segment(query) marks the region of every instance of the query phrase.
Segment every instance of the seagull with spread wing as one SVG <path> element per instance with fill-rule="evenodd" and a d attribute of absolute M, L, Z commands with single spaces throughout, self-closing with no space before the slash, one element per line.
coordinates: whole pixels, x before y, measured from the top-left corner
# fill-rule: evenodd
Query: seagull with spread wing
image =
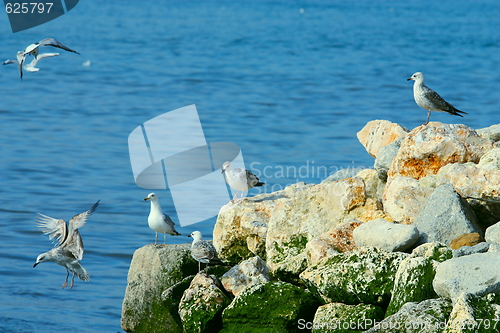
<path fill-rule="evenodd" d="M 37 258 L 34 267 L 43 262 L 50 261 L 54 262 L 66 268 L 67 272 L 66 279 L 61 288 L 67 287 L 69 274 L 73 272 L 70 288 L 74 287 L 74 281 L 75 275 L 84 281 L 88 281 L 90 276 L 84 267 L 80 263 L 83 257 L 84 247 L 82 239 L 78 229 L 82 227 L 87 222 L 87 218 L 93 213 L 99 204 L 100 199 L 88 211 L 75 215 L 68 223 L 63 219 L 56 219 L 39 213 L 38 222 L 37 226 L 55 243 L 54 248 L 47 252 L 40 254 Z"/>

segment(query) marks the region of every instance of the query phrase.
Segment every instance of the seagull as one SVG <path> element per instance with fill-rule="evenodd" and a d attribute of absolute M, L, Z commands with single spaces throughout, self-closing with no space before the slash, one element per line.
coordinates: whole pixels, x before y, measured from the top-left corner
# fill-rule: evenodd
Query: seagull
<path fill-rule="evenodd" d="M 222 171 L 220 172 L 225 174 L 226 181 L 229 185 L 229 186 L 237 191 L 235 195 L 231 201 L 235 203 L 235 198 L 237 198 L 237 194 L 241 191 L 242 192 L 247 191 L 251 188 L 259 186 L 265 185 L 265 183 L 260 182 L 259 178 L 255 175 L 249 170 L 240 168 L 236 168 L 227 160 L 222 166 Z M 241 197 L 240 201 L 243 199 Z"/>
<path fill-rule="evenodd" d="M 99 199 L 88 211 L 75 215 L 69 222 L 69 227 L 64 219 L 56 219 L 39 213 L 38 222 L 37 226 L 42 229 L 43 233 L 48 235 L 51 240 L 55 238 L 53 241 L 55 245 L 53 249 L 38 256 L 33 267 L 35 267 L 42 262 L 51 261 L 65 267 L 67 271 L 67 276 L 61 288 L 66 288 L 70 272 L 73 273 L 70 289 L 74 286 L 74 279 L 76 274 L 82 281 L 88 281 L 90 276 L 83 266 L 81 266 L 80 261 L 83 257 L 84 248 L 81 236 L 78 230 L 87 222 L 87 218 L 93 213 L 99 204 Z"/>
<path fill-rule="evenodd" d="M 19 68 L 21 79 L 22 77 L 22 69 L 23 69 L 29 72 L 37 72 L 41 69 L 35 67 L 38 63 L 41 60 L 45 58 L 57 56 L 61 55 L 58 53 L 42 53 L 37 56 L 37 58 L 35 58 L 28 64 L 23 66 L 19 66 Z M 5 65 L 15 63 L 19 65 L 22 55 L 23 51 L 19 51 L 18 53 L 17 51 L 17 59 L 15 60 L 9 59 L 3 62 L 2 65 Z"/>
<path fill-rule="evenodd" d="M 192 237 L 193 241 L 191 247 L 191 256 L 198 262 L 199 266 L 199 273 L 201 269 L 201 263 L 212 264 L 222 264 L 222 261 L 218 257 L 217 253 L 213 245 L 209 242 L 203 240 L 201 232 L 197 231 L 193 231 L 188 237 Z"/>
<path fill-rule="evenodd" d="M 424 83 L 424 75 L 420 72 L 415 72 L 411 77 L 406 80 L 415 80 L 413 88 L 415 101 L 417 105 L 424 109 L 428 111 L 427 120 L 424 125 L 428 124 L 430 116 L 431 111 L 442 112 L 446 112 L 452 115 L 463 117 L 460 113 L 467 114 L 466 112 L 458 110 L 454 106 L 447 102 L 437 93 L 431 89 L 427 87 Z"/>
<path fill-rule="evenodd" d="M 150 200 L 151 206 L 150 213 L 148 217 L 148 224 L 150 228 L 156 232 L 155 244 L 157 244 L 158 238 L 158 232 L 164 233 L 164 244 L 166 244 L 166 234 L 174 236 L 178 236 L 182 235 L 175 230 L 175 224 L 168 215 L 163 213 L 157 196 L 155 193 L 151 193 L 143 200 L 145 201 Z"/>
<path fill-rule="evenodd" d="M 21 80 L 22 78 L 22 72 L 23 64 L 27 55 L 29 54 L 34 55 L 35 59 L 39 57 L 39 46 L 51 46 L 59 48 L 74 53 L 78 54 L 80 53 L 70 48 L 56 40 L 52 38 L 45 38 L 39 42 L 31 44 L 22 51 L 17 52 L 17 60 L 19 68 Z"/>

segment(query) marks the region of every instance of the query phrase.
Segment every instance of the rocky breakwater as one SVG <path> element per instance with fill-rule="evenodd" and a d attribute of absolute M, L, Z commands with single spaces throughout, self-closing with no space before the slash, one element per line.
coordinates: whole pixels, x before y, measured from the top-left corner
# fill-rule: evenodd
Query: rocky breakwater
<path fill-rule="evenodd" d="M 227 266 L 210 267 L 197 274 L 196 264 L 189 256 L 189 245 L 147 246 L 136 251 L 130 269 L 121 325 L 128 332 L 388 332 L 500 332 L 500 184 L 500 124 L 476 131 L 464 125 L 451 125 L 434 122 L 409 130 L 389 121 L 375 120 L 367 124 L 358 134 L 359 141 L 375 159 L 373 169 L 343 170 L 318 184 L 297 183 L 281 191 L 248 198 L 237 204 L 230 203 L 221 208 L 213 233 L 213 244 Z"/>

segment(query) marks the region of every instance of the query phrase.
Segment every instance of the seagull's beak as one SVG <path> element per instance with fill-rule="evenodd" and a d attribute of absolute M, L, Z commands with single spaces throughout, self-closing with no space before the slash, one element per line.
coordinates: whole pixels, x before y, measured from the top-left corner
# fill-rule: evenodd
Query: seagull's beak
<path fill-rule="evenodd" d="M 192 234 L 188 235 L 188 237 L 193 237 L 190 235 Z"/>
<path fill-rule="evenodd" d="M 34 269 L 39 263 L 37 261 L 33 266 Z"/>
<path fill-rule="evenodd" d="M 144 198 L 144 201 L 146 201 L 150 199 L 151 198 L 148 197 Z"/>
<path fill-rule="evenodd" d="M 225 169 L 222 169 L 221 172 L 221 174 L 225 172 Z"/>
<path fill-rule="evenodd" d="M 411 76 L 410 78 L 407 79 L 407 81 L 412 80 Z"/>

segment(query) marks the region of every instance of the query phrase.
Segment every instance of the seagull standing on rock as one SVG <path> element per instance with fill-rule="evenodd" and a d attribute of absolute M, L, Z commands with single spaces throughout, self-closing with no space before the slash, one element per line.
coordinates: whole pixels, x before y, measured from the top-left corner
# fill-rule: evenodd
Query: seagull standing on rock
<path fill-rule="evenodd" d="M 191 254 L 194 259 L 198 261 L 199 267 L 199 273 L 201 269 L 201 263 L 212 264 L 222 264 L 222 261 L 218 257 L 216 250 L 212 244 L 202 239 L 202 234 L 198 231 L 194 231 L 188 236 L 193 238 L 191 249 Z"/>
<path fill-rule="evenodd" d="M 424 125 L 428 124 L 430 116 L 430 111 L 444 112 L 462 117 L 461 113 L 463 114 L 467 114 L 466 112 L 458 110 L 454 106 L 447 102 L 437 93 L 431 89 L 427 87 L 424 83 L 424 75 L 420 72 L 415 72 L 411 77 L 406 80 L 415 80 L 413 88 L 414 94 L 414 99 L 418 106 L 428 111 L 427 120 Z"/>
<path fill-rule="evenodd" d="M 166 244 L 166 234 L 174 236 L 178 236 L 182 235 L 175 230 L 175 224 L 168 215 L 164 214 L 159 203 L 158 197 L 155 193 L 151 193 L 143 200 L 145 201 L 150 200 L 151 206 L 150 213 L 148 217 L 148 224 L 150 228 L 156 232 L 155 244 L 157 244 L 158 238 L 158 232 L 164 233 L 164 244 Z"/>
<path fill-rule="evenodd" d="M 265 185 L 266 183 L 260 182 L 259 178 L 255 175 L 249 170 L 240 168 L 235 168 L 228 160 L 222 165 L 222 169 L 221 173 L 224 173 L 226 181 L 229 185 L 229 186 L 237 191 L 231 201 L 236 203 L 235 198 L 237 198 L 238 193 L 247 191 L 251 188 Z M 237 201 L 241 201 L 243 198 L 242 198 Z"/>
<path fill-rule="evenodd" d="M 80 263 L 83 257 L 84 247 L 82 239 L 78 229 L 87 223 L 87 219 L 95 210 L 101 201 L 97 201 L 88 211 L 76 215 L 70 220 L 68 226 L 64 219 L 56 219 L 39 213 L 38 224 L 37 226 L 41 228 L 44 234 L 48 234 L 50 239 L 56 238 L 54 241 L 55 247 L 49 251 L 38 256 L 33 267 L 35 267 L 42 262 L 51 261 L 65 267 L 67 271 L 67 276 L 62 288 L 66 287 L 68 283 L 69 272 L 73 273 L 70 289 L 74 286 L 74 279 L 76 274 L 82 281 L 88 281 L 90 276 L 84 267 Z"/>

